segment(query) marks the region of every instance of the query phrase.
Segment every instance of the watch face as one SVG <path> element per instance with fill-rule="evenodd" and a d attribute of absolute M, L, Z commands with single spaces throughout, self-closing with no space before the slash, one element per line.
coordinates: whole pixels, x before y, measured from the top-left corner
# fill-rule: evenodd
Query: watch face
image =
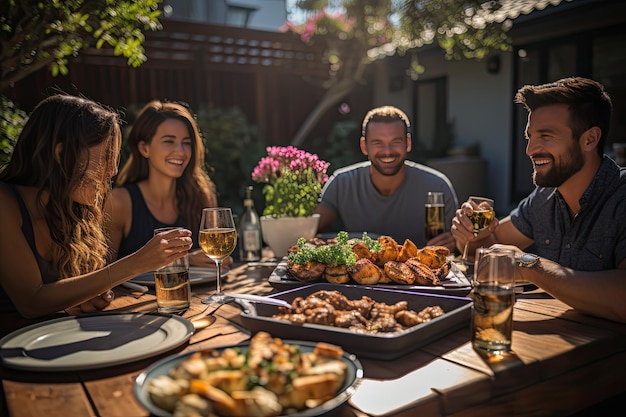
<path fill-rule="evenodd" d="M 534 265 L 537 261 L 538 260 L 538 256 L 534 255 L 535 254 L 524 253 L 519 259 L 522 265 L 525 266 L 530 266 Z"/>

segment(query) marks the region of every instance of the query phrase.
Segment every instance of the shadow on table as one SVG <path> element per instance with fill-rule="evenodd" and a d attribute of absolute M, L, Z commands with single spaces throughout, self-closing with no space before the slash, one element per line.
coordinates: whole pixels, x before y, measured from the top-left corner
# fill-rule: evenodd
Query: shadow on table
<path fill-rule="evenodd" d="M 88 336 L 91 331 L 95 335 L 82 340 L 70 341 L 61 338 L 58 344 L 25 350 L 23 347 L 7 348 L 2 348 L 2 357 L 6 358 L 27 356 L 33 358 L 43 360 L 50 360 L 70 355 L 81 352 L 92 352 L 112 350 L 116 348 L 149 335 L 160 331 L 160 326 L 168 317 L 157 315 L 151 317 L 142 315 L 143 319 L 140 326 L 133 327 L 131 332 L 128 326 L 113 326 L 108 327 L 104 324 L 98 324 L 94 325 L 87 321 L 83 322 L 81 319 L 92 316 L 92 315 L 85 315 L 76 319 L 83 332 Z M 94 315 L 98 317 L 106 317 L 106 315 Z M 148 317 L 147 321 L 144 317 Z"/>

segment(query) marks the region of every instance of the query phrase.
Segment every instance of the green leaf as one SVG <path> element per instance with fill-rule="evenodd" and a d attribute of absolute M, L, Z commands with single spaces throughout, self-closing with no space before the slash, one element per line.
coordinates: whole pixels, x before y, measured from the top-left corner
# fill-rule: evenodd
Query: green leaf
<path fill-rule="evenodd" d="M 65 64 L 65 60 L 74 57 L 82 50 L 89 47 L 103 48 L 106 43 L 113 46 L 120 41 L 125 45 L 114 50 L 114 54 L 126 57 L 129 66 L 137 66 L 146 61 L 143 32 L 149 30 L 161 30 L 162 26 L 159 20 L 160 12 L 157 7 L 163 0 L 70 0 L 58 1 L 22 0 L 18 2 L 12 1 L 2 8 L 4 13 L 0 16 L 0 27 L 2 32 L 10 34 L 3 45 L 4 56 L 0 64 L 0 71 L 3 75 L 0 84 L 0 90 L 21 79 L 29 73 L 28 66 L 42 63 L 48 64 L 52 55 L 59 62 L 50 64 L 50 71 L 55 76 L 68 73 L 70 67 Z M 9 68 L 4 66 L 10 62 L 20 63 Z"/>

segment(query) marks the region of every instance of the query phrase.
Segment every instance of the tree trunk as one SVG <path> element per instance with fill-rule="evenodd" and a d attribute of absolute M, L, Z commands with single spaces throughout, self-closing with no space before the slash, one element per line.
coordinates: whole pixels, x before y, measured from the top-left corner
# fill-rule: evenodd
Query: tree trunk
<path fill-rule="evenodd" d="M 327 111 L 338 103 L 352 91 L 356 85 L 356 81 L 352 79 L 343 80 L 326 91 L 323 97 L 307 117 L 290 143 L 294 146 L 298 147 L 302 145 L 309 134 Z"/>
<path fill-rule="evenodd" d="M 304 143 L 308 136 L 316 125 L 328 110 L 340 102 L 344 98 L 349 95 L 358 84 L 363 83 L 363 75 L 370 61 L 361 59 L 359 55 L 358 61 L 354 66 L 356 69 L 351 77 L 343 79 L 331 85 L 326 91 L 322 98 L 307 117 L 291 141 L 292 145 L 298 147 Z"/>

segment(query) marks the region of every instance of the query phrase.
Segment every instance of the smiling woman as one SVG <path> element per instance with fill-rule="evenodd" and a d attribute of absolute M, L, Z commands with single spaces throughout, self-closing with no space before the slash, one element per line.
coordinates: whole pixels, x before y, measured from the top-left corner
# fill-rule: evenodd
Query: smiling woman
<path fill-rule="evenodd" d="M 108 220 L 107 229 L 111 243 L 111 258 L 121 258 L 135 251 L 151 238 L 154 228 L 180 226 L 193 231 L 195 251 L 190 252 L 190 265 L 214 267 L 213 262 L 200 251 L 197 241 L 197 234 L 202 208 L 217 206 L 215 186 L 204 169 L 205 148 L 195 119 L 189 108 L 182 103 L 164 102 L 155 100 L 145 105 L 137 117 L 128 136 L 128 144 L 131 154 L 121 170 L 117 179 L 117 187 L 112 192 L 107 206 Z"/>

